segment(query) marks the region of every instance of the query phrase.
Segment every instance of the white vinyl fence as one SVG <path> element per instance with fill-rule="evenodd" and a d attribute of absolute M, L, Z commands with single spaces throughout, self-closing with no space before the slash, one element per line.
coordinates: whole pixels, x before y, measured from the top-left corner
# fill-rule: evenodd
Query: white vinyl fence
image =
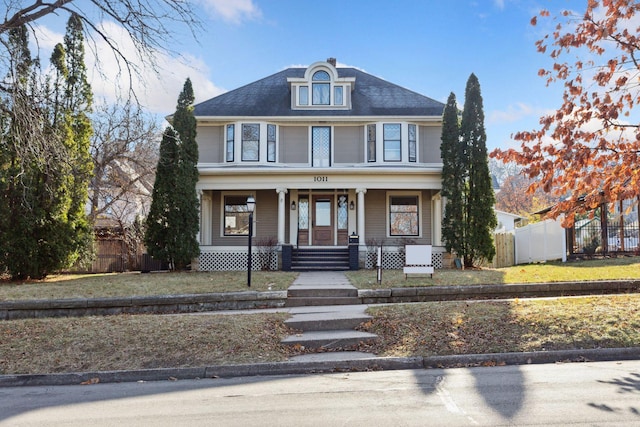
<path fill-rule="evenodd" d="M 565 230 L 561 225 L 559 220 L 549 220 L 532 224 L 519 228 L 515 229 L 515 264 L 521 264 L 539 262 L 562 259 L 564 263 L 566 260 L 566 239 Z"/>

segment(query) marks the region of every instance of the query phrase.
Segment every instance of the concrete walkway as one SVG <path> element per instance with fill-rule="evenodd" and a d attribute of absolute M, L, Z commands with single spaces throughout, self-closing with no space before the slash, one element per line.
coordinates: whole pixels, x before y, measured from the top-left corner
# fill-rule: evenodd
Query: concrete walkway
<path fill-rule="evenodd" d="M 318 352 L 295 357 L 291 359 L 297 361 L 327 361 L 360 359 L 375 356 L 370 354 L 347 350 L 356 347 L 359 343 L 372 341 L 377 339 L 377 335 L 355 330 L 358 325 L 372 318 L 365 313 L 368 305 L 348 303 L 355 298 L 344 295 L 357 295 L 357 289 L 352 286 L 343 272 L 329 271 L 327 272 L 301 272 L 288 291 L 288 301 L 298 300 L 300 305 L 295 310 L 291 312 L 292 316 L 285 323 L 289 326 L 302 332 L 282 339 L 283 344 L 294 346 L 298 346 L 303 349 L 313 349 Z M 330 354 L 325 350 L 333 350 Z M 326 303 L 331 305 L 317 305 Z M 348 351 L 335 351 L 345 349 Z"/>
<path fill-rule="evenodd" d="M 312 272 L 301 272 L 292 285 L 292 287 L 309 287 L 320 288 L 340 286 L 356 289 L 355 287 L 351 285 L 344 273 L 339 271 L 316 271 Z"/>

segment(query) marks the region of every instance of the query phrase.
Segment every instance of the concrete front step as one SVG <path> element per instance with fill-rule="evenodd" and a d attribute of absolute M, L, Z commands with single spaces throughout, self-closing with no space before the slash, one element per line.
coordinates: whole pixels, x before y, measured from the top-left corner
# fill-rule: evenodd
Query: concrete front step
<path fill-rule="evenodd" d="M 362 303 L 359 297 L 335 297 L 329 296 L 327 297 L 288 297 L 285 303 L 285 307 L 293 307 L 316 306 L 347 305 L 357 305 Z"/>
<path fill-rule="evenodd" d="M 294 271 L 304 272 L 327 271 L 346 271 L 350 270 L 349 265 L 341 264 L 343 265 L 292 265 L 291 270 Z"/>
<path fill-rule="evenodd" d="M 365 322 L 371 319 L 371 316 L 361 313 L 348 313 L 326 312 L 314 313 L 298 314 L 285 321 L 286 325 L 292 328 L 304 331 L 321 331 L 340 330 L 353 329 Z"/>
<path fill-rule="evenodd" d="M 281 341 L 283 344 L 295 346 L 298 345 L 305 347 L 307 349 L 328 349 L 343 348 L 355 346 L 361 343 L 369 343 L 375 341 L 378 337 L 374 334 L 350 330 L 336 330 L 334 331 L 310 331 L 295 335 L 290 336 Z"/>

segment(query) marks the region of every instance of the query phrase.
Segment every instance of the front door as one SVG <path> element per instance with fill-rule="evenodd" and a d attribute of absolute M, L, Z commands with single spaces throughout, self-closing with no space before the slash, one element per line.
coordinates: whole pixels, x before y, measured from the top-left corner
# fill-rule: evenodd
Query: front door
<path fill-rule="evenodd" d="M 312 231 L 312 244 L 318 246 L 327 246 L 334 245 L 334 234 L 332 201 L 333 197 L 329 195 L 325 196 L 321 195 L 313 195 Z"/>

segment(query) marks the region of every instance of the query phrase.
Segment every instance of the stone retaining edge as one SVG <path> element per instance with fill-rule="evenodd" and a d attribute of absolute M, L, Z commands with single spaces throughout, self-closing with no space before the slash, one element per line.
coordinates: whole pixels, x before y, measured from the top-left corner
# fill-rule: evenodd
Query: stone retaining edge
<path fill-rule="evenodd" d="M 490 366 L 580 362 L 640 360 L 640 347 L 624 348 L 569 350 L 538 352 L 480 354 L 443 356 L 394 358 L 374 357 L 363 359 L 349 359 L 327 362 L 323 361 L 311 362 L 281 362 L 250 364 L 222 365 L 191 368 L 169 368 L 121 371 L 104 371 L 77 373 L 0 375 L 0 387 L 73 385 L 120 382 L 161 381 L 171 381 L 225 377 L 295 375 L 339 372 L 420 369 L 437 369 L 480 366 Z"/>
<path fill-rule="evenodd" d="M 586 295 L 598 293 L 613 293 L 636 292 L 640 291 L 640 280 L 621 280 L 619 281 L 567 282 L 518 284 L 486 285 L 442 286 L 407 288 L 376 289 L 358 290 L 358 296 L 364 304 L 396 303 L 401 302 L 417 302 L 457 300 L 505 298 Z"/>
<path fill-rule="evenodd" d="M 99 315 L 161 313 L 183 313 L 224 310 L 268 308 L 278 308 L 283 307 L 286 301 L 286 291 L 269 291 L 265 292 L 248 291 L 242 292 L 178 295 L 145 296 L 125 298 L 121 297 L 89 299 L 82 298 L 76 299 L 30 300 L 6 301 L 0 301 L 0 320 L 11 320 L 29 318 L 62 317 Z"/>
<path fill-rule="evenodd" d="M 30 318 L 61 317 L 126 314 L 180 313 L 284 307 L 287 299 L 287 291 L 244 291 L 242 292 L 129 297 L 34 300 L 0 301 L 0 320 L 10 320 Z M 569 282 L 491 285 L 440 286 L 428 287 L 372 289 L 358 290 L 358 297 L 363 304 L 374 304 L 455 300 L 582 295 L 601 293 L 640 292 L 640 281 L 634 280 L 616 281 Z"/>

